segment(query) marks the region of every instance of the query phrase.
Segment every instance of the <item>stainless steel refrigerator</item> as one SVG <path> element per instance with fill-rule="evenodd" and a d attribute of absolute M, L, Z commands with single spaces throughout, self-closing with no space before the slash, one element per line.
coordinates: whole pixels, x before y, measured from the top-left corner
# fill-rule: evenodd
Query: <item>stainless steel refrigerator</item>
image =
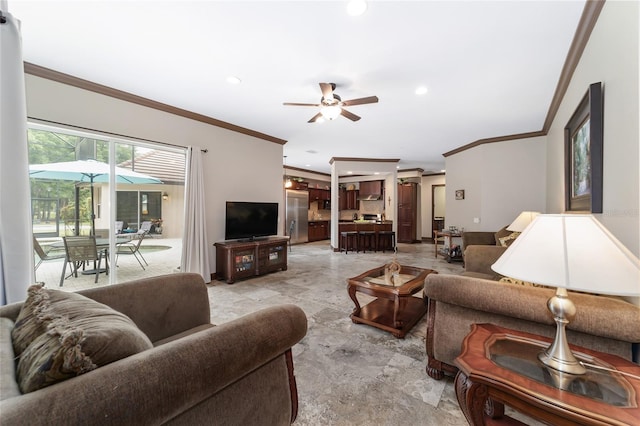
<path fill-rule="evenodd" d="M 308 242 L 308 206 L 309 204 L 307 191 L 291 190 L 286 190 L 286 234 L 290 236 L 291 244 L 294 244 Z"/>

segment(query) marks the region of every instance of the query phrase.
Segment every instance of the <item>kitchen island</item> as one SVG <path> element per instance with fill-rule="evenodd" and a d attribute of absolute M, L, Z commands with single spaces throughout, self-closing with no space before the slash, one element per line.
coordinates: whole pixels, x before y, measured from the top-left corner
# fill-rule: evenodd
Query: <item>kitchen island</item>
<path fill-rule="evenodd" d="M 376 241 L 378 241 L 378 235 L 380 231 L 392 231 L 393 223 L 392 221 L 369 221 L 357 220 L 355 221 L 340 221 L 338 225 L 338 236 L 339 236 L 341 232 L 350 231 L 373 231 L 377 234 L 375 235 Z M 336 251 L 343 249 L 342 244 L 342 239 L 338 238 L 339 246 Z"/>

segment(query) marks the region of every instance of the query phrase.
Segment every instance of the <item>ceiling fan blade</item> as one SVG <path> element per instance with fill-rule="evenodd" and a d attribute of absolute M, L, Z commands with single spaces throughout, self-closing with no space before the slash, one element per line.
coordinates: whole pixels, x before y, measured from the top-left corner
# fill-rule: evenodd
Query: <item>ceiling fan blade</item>
<path fill-rule="evenodd" d="M 318 107 L 321 105 L 319 104 L 301 103 L 296 103 L 284 102 L 283 105 L 292 106 L 309 106 Z"/>
<path fill-rule="evenodd" d="M 344 101 L 341 103 L 345 106 L 361 105 L 362 104 L 377 103 L 379 100 L 377 96 L 370 96 L 368 97 L 361 98 L 350 100 Z"/>
<path fill-rule="evenodd" d="M 328 101 L 332 101 L 333 99 L 333 93 L 334 85 L 330 83 L 319 83 L 323 96 L 324 99 Z"/>
<path fill-rule="evenodd" d="M 362 118 L 348 111 L 343 108 L 341 108 L 341 115 L 353 121 L 357 121 L 361 119 Z"/>
<path fill-rule="evenodd" d="M 308 121 L 308 123 L 313 123 L 317 121 L 318 119 L 322 117 L 322 114 L 319 112 Z"/>

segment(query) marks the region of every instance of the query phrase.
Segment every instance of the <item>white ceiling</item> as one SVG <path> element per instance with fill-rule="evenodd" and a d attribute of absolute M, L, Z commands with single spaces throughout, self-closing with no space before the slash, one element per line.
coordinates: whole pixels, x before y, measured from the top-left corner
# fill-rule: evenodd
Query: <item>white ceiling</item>
<path fill-rule="evenodd" d="M 329 173 L 331 157 L 400 158 L 400 169 L 422 168 L 427 172 L 444 169 L 443 153 L 480 139 L 541 130 L 585 1 L 370 1 L 365 15 L 354 17 L 346 13 L 346 1 L 48 1 L 9 0 L 9 12 L 22 21 L 23 53 L 25 61 L 286 140 L 284 148 L 288 166 Z M 283 102 L 319 103 L 321 94 L 318 82 L 334 82 L 343 100 L 377 95 L 380 103 L 348 107 L 349 111 L 363 117 L 356 123 L 341 117 L 329 122 L 307 124 L 318 111 L 312 107 L 282 106 Z M 231 75 L 239 77 L 243 83 L 234 86 L 225 81 Z M 429 91 L 418 97 L 414 91 L 423 84 Z"/>

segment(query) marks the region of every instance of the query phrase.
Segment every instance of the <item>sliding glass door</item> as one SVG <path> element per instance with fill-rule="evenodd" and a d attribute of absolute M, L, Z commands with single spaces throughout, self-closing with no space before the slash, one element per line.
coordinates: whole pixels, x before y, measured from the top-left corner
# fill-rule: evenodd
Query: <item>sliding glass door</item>
<path fill-rule="evenodd" d="M 99 278 L 97 286 L 172 272 L 180 265 L 183 214 L 185 149 L 112 138 L 89 133 L 34 124 L 29 127 L 28 134 L 32 211 L 30 219 L 33 225 L 34 243 L 42 249 L 35 257 L 37 280 L 50 287 L 62 285 L 65 289 L 76 290 L 95 286 L 94 276 L 62 276 L 64 259 L 49 254 L 65 252 L 64 236 L 78 236 L 95 239 L 98 251 L 104 255 L 108 264 Z M 51 259 L 40 262 L 43 253 Z M 175 166 L 166 172 L 167 162 Z M 79 265 L 87 271 L 90 265 Z"/>

